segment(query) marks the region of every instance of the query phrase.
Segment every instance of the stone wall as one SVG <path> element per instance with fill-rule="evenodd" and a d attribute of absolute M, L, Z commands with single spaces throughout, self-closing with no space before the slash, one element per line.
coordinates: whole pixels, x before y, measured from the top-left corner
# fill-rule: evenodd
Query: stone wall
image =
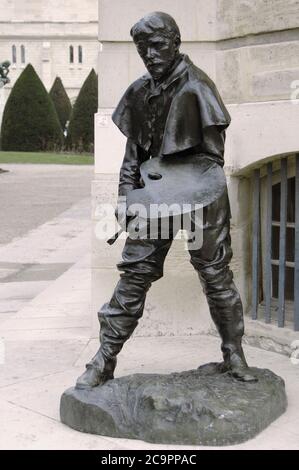
<path fill-rule="evenodd" d="M 216 29 L 216 39 L 228 39 L 260 34 L 265 32 L 284 31 L 298 28 L 299 22 L 299 5 L 298 0 L 217 0 L 216 11 L 217 28 Z"/>
<path fill-rule="evenodd" d="M 59 0 L 32 0 L 28 1 L 14 0 L 1 0 L 1 22 L 8 22 L 13 21 L 22 23 L 31 22 L 58 22 L 69 21 L 80 22 L 95 21 L 97 18 L 98 8 L 98 4 L 97 0 L 65 0 L 62 2 Z"/>

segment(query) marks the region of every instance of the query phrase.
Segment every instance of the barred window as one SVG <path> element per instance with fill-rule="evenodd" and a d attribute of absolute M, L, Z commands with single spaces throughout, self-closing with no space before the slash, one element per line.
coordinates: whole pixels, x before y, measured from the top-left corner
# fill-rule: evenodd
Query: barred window
<path fill-rule="evenodd" d="M 285 299 L 288 300 L 294 301 L 294 258 L 295 236 L 295 177 L 287 179 L 287 188 L 286 211 L 287 219 L 286 221 L 285 236 Z M 280 216 L 281 183 L 278 183 L 272 186 L 272 240 L 271 247 L 272 257 L 271 261 L 272 267 L 272 297 L 278 299 L 279 295 L 279 264 L 280 242 L 281 225 Z"/>
<path fill-rule="evenodd" d="M 299 331 L 299 154 L 289 154 L 253 170 L 253 200 L 252 267 L 252 317 L 255 320 L 263 316 L 266 323 L 276 322 L 279 327 L 293 324 L 294 331 Z"/>

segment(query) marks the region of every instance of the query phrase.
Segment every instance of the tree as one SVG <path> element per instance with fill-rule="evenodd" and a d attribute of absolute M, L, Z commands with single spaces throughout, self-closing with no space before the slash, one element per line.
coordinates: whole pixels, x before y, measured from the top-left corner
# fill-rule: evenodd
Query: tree
<path fill-rule="evenodd" d="M 54 104 L 61 126 L 62 130 L 64 131 L 66 126 L 66 122 L 69 121 L 72 109 L 71 103 L 60 78 L 57 76 L 50 91 L 50 95 Z"/>
<path fill-rule="evenodd" d="M 37 151 L 54 150 L 61 147 L 63 140 L 62 130 L 59 121 L 53 102 L 37 74 L 30 63 L 24 70 L 17 80 L 7 100 L 3 115 L 1 131 L 1 144 L 3 150 L 22 151 Z"/>
<path fill-rule="evenodd" d="M 98 105 L 98 83 L 97 76 L 93 68 L 85 80 L 74 105 L 68 130 L 67 144 L 72 150 L 81 151 L 92 151 L 94 139 L 94 115 L 97 111 Z"/>

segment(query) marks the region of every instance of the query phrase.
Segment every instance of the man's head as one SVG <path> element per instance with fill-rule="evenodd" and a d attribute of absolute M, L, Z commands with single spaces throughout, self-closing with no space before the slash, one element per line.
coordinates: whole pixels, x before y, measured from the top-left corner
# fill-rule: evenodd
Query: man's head
<path fill-rule="evenodd" d="M 168 14 L 161 12 L 153 12 L 140 19 L 132 28 L 130 33 L 137 48 L 139 54 L 149 72 L 155 80 L 159 80 L 165 76 L 175 62 L 179 54 L 179 49 L 181 42 L 180 31 L 174 19 Z"/>

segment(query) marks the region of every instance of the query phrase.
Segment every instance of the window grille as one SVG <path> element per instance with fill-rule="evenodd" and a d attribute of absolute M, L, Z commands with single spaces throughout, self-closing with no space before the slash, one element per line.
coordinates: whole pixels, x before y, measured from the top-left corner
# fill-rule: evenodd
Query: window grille
<path fill-rule="evenodd" d="M 279 327 L 284 327 L 287 320 L 292 322 L 295 331 L 299 331 L 299 154 L 297 154 L 293 163 L 294 175 L 289 176 L 289 157 L 280 158 L 279 182 L 273 180 L 273 162 L 268 163 L 264 168 L 255 169 L 252 176 L 253 190 L 252 259 L 252 319 L 258 319 L 260 310 L 264 309 L 264 319 L 267 324 L 276 321 Z M 261 185 L 262 175 L 264 180 L 265 205 L 264 209 L 265 217 L 261 218 Z M 262 231 L 265 235 L 262 249 L 261 236 Z M 277 318 L 272 318 L 274 313 Z"/>

